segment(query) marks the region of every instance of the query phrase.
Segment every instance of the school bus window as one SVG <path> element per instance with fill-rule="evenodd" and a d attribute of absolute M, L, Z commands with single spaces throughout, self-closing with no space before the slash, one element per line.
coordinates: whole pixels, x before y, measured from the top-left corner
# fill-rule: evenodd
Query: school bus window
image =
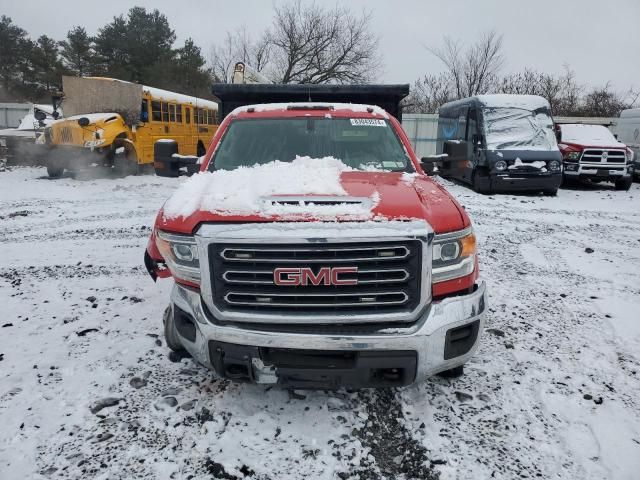
<path fill-rule="evenodd" d="M 212 125 L 214 124 L 214 111 L 212 110 L 207 110 L 207 124 Z"/>
<path fill-rule="evenodd" d="M 183 106 L 181 105 L 177 105 L 176 108 L 176 120 L 178 123 L 182 123 L 182 110 Z"/>
<path fill-rule="evenodd" d="M 175 122 L 176 120 L 176 105 L 174 104 L 169 104 L 169 121 L 171 122 Z"/>
<path fill-rule="evenodd" d="M 191 111 L 190 107 L 185 107 L 185 111 L 186 123 L 189 124 L 191 123 Z"/>
<path fill-rule="evenodd" d="M 146 99 L 143 99 L 141 106 L 140 121 L 143 122 L 148 122 L 149 120 L 149 116 L 148 103 Z"/>
<path fill-rule="evenodd" d="M 162 120 L 163 122 L 167 122 L 169 121 L 169 117 L 168 104 L 163 102 L 162 105 Z"/>
<path fill-rule="evenodd" d="M 156 101 L 152 101 L 151 106 L 152 104 L 152 120 L 155 121 L 161 121 L 162 118 L 161 113 L 161 103 Z"/>

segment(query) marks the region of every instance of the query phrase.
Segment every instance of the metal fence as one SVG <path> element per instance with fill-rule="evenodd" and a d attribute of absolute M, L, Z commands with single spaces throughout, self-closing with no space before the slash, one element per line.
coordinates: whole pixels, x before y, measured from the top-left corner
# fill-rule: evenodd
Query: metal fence
<path fill-rule="evenodd" d="M 402 119 L 402 125 L 418 158 L 435 154 L 436 149 L 438 114 L 403 114 Z"/>
<path fill-rule="evenodd" d="M 15 128 L 19 126 L 20 122 L 29 112 L 33 104 L 25 103 L 0 103 L 0 129 L 9 128 Z"/>

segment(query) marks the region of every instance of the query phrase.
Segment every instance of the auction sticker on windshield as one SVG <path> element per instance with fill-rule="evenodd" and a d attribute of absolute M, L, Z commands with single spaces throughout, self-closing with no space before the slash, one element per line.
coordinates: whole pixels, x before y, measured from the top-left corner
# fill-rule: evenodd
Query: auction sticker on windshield
<path fill-rule="evenodd" d="M 354 118 L 350 119 L 352 127 L 353 126 L 379 126 L 383 127 L 386 126 L 386 122 L 384 120 L 374 119 L 352 119 Z"/>

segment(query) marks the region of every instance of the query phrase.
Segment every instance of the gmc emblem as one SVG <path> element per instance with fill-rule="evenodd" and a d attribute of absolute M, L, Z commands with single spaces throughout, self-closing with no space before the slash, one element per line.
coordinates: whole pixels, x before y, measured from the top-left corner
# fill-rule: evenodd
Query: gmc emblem
<path fill-rule="evenodd" d="M 358 273 L 358 267 L 321 267 L 316 275 L 311 268 L 276 268 L 274 271 L 274 284 L 278 286 L 304 286 L 311 285 L 315 286 L 324 285 L 333 285 L 337 286 L 354 285 L 358 285 L 358 280 L 354 278 L 350 279 L 339 278 L 343 275 L 341 274 Z"/>

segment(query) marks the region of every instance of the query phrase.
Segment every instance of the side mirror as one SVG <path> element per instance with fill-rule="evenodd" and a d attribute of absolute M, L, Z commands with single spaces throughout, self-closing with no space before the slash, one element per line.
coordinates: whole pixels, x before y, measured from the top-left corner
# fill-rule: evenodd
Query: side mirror
<path fill-rule="evenodd" d="M 46 118 L 46 114 L 44 111 L 35 109 L 34 114 L 35 119 L 41 122 L 45 120 Z"/>
<path fill-rule="evenodd" d="M 83 128 L 88 126 L 90 124 L 90 120 L 86 117 L 81 117 L 81 118 L 77 120 L 78 125 Z"/>
<path fill-rule="evenodd" d="M 614 138 L 617 140 L 618 140 L 618 134 L 616 134 L 618 133 L 614 134 Z"/>
<path fill-rule="evenodd" d="M 448 156 L 447 154 L 442 154 L 440 155 L 435 155 L 424 157 L 422 157 L 420 162 L 422 168 L 427 175 L 434 175 L 438 171 L 438 167 L 442 159 Z"/>
<path fill-rule="evenodd" d="M 188 176 L 198 172 L 200 168 L 198 161 L 199 157 L 195 156 L 187 156 L 178 154 L 178 145 L 176 141 L 171 139 L 159 139 L 154 145 L 154 168 L 156 175 L 166 177 L 177 177 L 185 175 Z"/>

